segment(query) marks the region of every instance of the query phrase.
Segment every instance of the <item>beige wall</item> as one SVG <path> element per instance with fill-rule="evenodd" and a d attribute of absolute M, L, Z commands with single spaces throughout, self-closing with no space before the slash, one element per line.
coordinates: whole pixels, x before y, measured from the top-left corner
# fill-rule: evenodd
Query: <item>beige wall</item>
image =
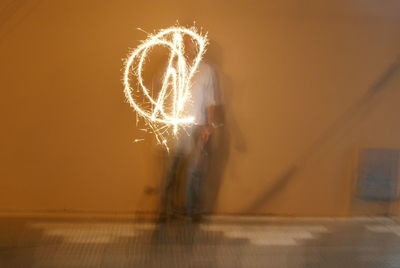
<path fill-rule="evenodd" d="M 400 2 L 371 0 L 334 1 L 112 1 L 60 1 L 45 0 L 30 2 L 20 6 L 13 15 L 3 16 L 0 26 L 1 83 L 0 182 L 0 210 L 121 212 L 156 209 L 158 197 L 157 190 L 162 171 L 162 156 L 160 148 L 152 146 L 151 138 L 136 129 L 134 114 L 124 99 L 121 82 L 122 58 L 146 36 L 138 27 L 150 32 L 173 25 L 178 20 L 186 24 L 194 20 L 208 32 L 212 41 L 209 50 L 209 57 L 218 67 L 225 101 L 226 127 L 216 135 L 224 140 L 217 162 L 219 169 L 207 191 L 215 203 L 208 200 L 208 208 L 218 213 L 228 213 L 318 216 L 349 215 L 357 212 L 360 206 L 352 197 L 356 149 L 365 146 L 400 147 L 400 126 L 398 122 L 400 91 L 400 72 L 384 85 L 379 94 L 358 107 L 336 125 L 334 123 L 344 111 L 358 101 L 400 52 Z M 132 143 L 136 137 L 146 137 L 146 143 Z M 376 213 L 387 210 L 384 204 Z M 0 4 L 3 9 L 9 0 Z M 328 128 L 328 134 L 319 139 Z"/>

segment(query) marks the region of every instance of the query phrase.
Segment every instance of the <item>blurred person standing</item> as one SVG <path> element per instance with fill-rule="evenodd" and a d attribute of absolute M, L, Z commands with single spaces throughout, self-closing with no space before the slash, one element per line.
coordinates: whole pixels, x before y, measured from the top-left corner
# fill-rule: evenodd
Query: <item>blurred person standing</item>
<path fill-rule="evenodd" d="M 207 175 L 208 158 L 210 153 L 210 141 L 215 123 L 215 108 L 217 104 L 216 97 L 217 84 L 216 73 L 213 67 L 208 63 L 203 60 L 199 64 L 198 69 L 191 81 L 191 100 L 187 105 L 188 116 L 195 118 L 194 124 L 184 131 L 180 132 L 175 146 L 172 151 L 165 178 L 164 178 L 161 201 L 162 212 L 167 219 L 176 215 L 174 208 L 174 195 L 179 184 L 179 175 L 183 173 L 185 188 L 184 196 L 185 202 L 185 215 L 194 220 L 199 220 L 201 215 L 201 209 L 200 205 L 205 176 Z M 197 52 L 196 47 L 190 39 L 184 39 L 186 56 L 189 62 L 194 58 Z"/>

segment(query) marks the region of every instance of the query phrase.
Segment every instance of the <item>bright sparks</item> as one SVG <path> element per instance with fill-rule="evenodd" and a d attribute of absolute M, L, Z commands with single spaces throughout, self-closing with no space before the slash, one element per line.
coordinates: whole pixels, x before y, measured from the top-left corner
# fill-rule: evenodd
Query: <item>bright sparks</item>
<path fill-rule="evenodd" d="M 187 107 L 191 100 L 190 87 L 191 89 L 191 81 L 204 55 L 207 44 L 207 37 L 198 32 L 195 28 L 171 27 L 149 36 L 144 42 L 131 52 L 126 61 L 123 79 L 125 95 L 131 106 L 144 121 L 151 131 L 155 134 L 157 141 L 167 147 L 167 137 L 170 132 L 176 136 L 181 128 L 187 127 L 194 123 L 196 119 L 186 114 Z M 157 97 L 154 97 L 151 90 L 145 86 L 143 77 L 144 65 L 148 60 L 149 52 L 158 47 L 167 48 L 169 52 L 167 63 L 162 79 L 160 88 Z M 190 45 L 194 52 L 189 58 L 184 44 Z M 190 43 L 184 43 L 189 37 Z M 145 108 L 146 101 L 150 108 Z"/>

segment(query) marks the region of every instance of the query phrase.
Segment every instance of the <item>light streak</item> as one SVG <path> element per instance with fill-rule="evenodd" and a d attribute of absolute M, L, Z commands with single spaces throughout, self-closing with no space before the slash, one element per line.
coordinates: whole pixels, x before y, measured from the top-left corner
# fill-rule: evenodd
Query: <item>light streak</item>
<path fill-rule="evenodd" d="M 177 135 L 180 129 L 194 124 L 195 118 L 187 114 L 187 106 L 192 101 L 190 91 L 192 78 L 196 72 L 205 52 L 208 41 L 206 35 L 198 32 L 194 27 L 190 28 L 176 26 L 170 28 L 161 30 L 157 33 L 153 35 L 149 35 L 148 39 L 144 41 L 134 50 L 130 54 L 126 59 L 123 80 L 125 96 L 131 106 L 154 134 L 158 143 L 167 147 L 168 142 L 167 137 L 170 134 Z M 162 78 L 161 88 L 156 98 L 151 94 L 150 90 L 146 87 L 142 76 L 145 62 L 147 61 L 149 52 L 156 47 L 168 48 L 169 52 L 166 69 Z M 185 44 L 184 39 L 189 37 L 196 50 L 193 59 L 188 59 L 188 55 L 185 55 Z M 139 96 L 143 97 L 147 100 L 151 107 L 146 109 L 142 101 L 140 104 Z M 136 87 L 131 86 L 134 82 L 138 83 Z"/>

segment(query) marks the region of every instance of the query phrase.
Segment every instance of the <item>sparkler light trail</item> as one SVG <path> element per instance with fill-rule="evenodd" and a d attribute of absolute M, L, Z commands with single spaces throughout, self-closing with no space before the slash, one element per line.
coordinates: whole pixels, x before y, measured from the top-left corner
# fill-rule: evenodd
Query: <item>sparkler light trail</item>
<path fill-rule="evenodd" d="M 166 136 L 171 133 L 177 136 L 180 129 L 189 126 L 194 123 L 195 119 L 187 114 L 187 107 L 191 101 L 191 96 L 190 91 L 192 78 L 196 72 L 204 54 L 208 42 L 206 35 L 203 35 L 194 28 L 186 28 L 177 26 L 162 30 L 153 35 L 149 35 L 148 39 L 142 42 L 126 59 L 123 78 L 124 90 L 125 95 L 130 105 L 155 135 L 158 142 L 164 145 L 168 148 Z M 143 77 L 144 65 L 148 58 L 150 51 L 158 47 L 167 48 L 169 52 L 166 69 L 162 78 L 162 83 L 157 96 L 153 96 L 150 90 L 145 85 Z M 190 42 L 195 46 L 196 53 L 191 60 L 185 52 L 185 39 L 190 38 Z M 139 97 L 144 97 L 148 103 L 139 102 Z M 136 87 L 132 86 L 136 81 Z"/>

